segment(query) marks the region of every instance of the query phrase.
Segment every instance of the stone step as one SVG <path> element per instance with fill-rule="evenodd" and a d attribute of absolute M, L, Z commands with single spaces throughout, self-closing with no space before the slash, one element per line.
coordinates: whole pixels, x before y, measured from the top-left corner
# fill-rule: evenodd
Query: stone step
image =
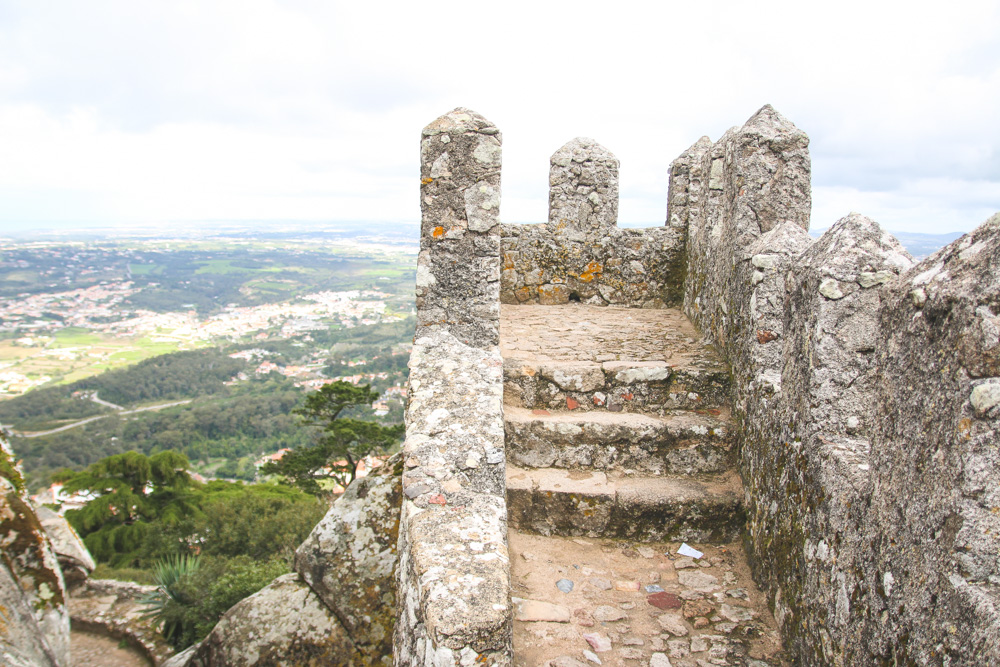
<path fill-rule="evenodd" d="M 652 476 L 661 475 L 691 475 L 725 472 L 733 464 L 730 430 L 723 411 L 716 410 L 720 417 L 681 411 L 660 417 L 631 413 L 591 412 L 551 412 L 505 406 L 505 438 L 508 461 L 517 466 L 528 468 L 560 468 L 591 469 Z"/>
<path fill-rule="evenodd" d="M 540 361 L 525 357 L 509 356 L 504 359 L 504 398 L 506 404 L 533 409 L 571 409 L 620 412 L 662 413 L 678 409 L 717 408 L 726 404 L 729 398 L 730 380 L 727 368 L 713 357 L 703 356 L 674 361 L 625 359 L 599 362 L 582 360 L 554 360 Z"/>
<path fill-rule="evenodd" d="M 617 538 L 639 541 L 678 541 L 720 543 L 735 540 L 745 519 L 739 477 L 733 472 L 700 480 L 672 477 L 644 477 L 609 475 L 603 472 L 559 469 L 523 469 L 507 465 L 507 497 L 509 525 L 516 529 L 546 535 Z"/>

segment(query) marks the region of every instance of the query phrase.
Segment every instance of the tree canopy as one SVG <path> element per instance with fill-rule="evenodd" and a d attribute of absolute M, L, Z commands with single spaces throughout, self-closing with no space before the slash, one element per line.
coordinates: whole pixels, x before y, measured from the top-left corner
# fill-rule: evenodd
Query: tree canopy
<path fill-rule="evenodd" d="M 295 411 L 305 423 L 322 427 L 322 433 L 314 444 L 287 452 L 280 460 L 269 462 L 261 468 L 261 473 L 279 475 L 308 493 L 320 496 L 329 493 L 319 481 L 324 478 L 331 479 L 344 488 L 356 477 L 359 464 L 367 456 L 386 452 L 399 441 L 404 431 L 403 425 L 384 426 L 375 422 L 342 416 L 346 411 L 368 405 L 380 396 L 367 385 L 359 386 L 339 381 L 327 384 L 308 395 L 303 406 Z"/>

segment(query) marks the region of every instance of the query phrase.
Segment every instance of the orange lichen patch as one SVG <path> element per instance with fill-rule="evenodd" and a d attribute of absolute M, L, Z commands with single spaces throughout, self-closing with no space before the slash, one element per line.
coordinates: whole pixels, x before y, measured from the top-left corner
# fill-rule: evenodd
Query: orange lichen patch
<path fill-rule="evenodd" d="M 532 289 L 526 286 L 524 286 L 515 290 L 515 296 L 519 302 L 523 302 L 527 301 L 531 298 L 532 294 Z"/>
<path fill-rule="evenodd" d="M 435 179 L 427 177 L 421 180 L 422 185 L 430 184 Z"/>
<path fill-rule="evenodd" d="M 602 273 L 603 269 L 602 265 L 595 261 L 590 261 L 587 265 L 583 272 L 580 272 L 579 279 L 585 282 L 591 282 L 596 274 Z"/>
<path fill-rule="evenodd" d="M 432 230 L 432 234 L 433 238 L 441 238 L 446 232 L 445 228 L 441 226 L 437 226 Z"/>
<path fill-rule="evenodd" d="M 971 432 L 972 420 L 968 418 L 964 418 L 959 421 L 958 426 L 958 430 L 960 437 L 966 440 L 971 440 Z"/>
<path fill-rule="evenodd" d="M 515 268 L 514 260 L 511 253 L 503 253 L 503 269 L 507 270 Z"/>

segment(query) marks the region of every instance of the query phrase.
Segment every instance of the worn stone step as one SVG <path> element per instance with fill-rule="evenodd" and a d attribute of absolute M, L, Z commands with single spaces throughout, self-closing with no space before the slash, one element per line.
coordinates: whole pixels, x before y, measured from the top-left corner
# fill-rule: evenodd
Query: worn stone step
<path fill-rule="evenodd" d="M 733 472 L 701 480 L 673 477 L 644 477 L 609 475 L 603 472 L 559 469 L 525 469 L 507 465 L 508 519 L 511 527 L 544 535 L 580 536 L 628 539 L 647 542 L 652 541 L 724 542 L 736 539 L 745 517 L 742 505 L 739 477 Z"/>
<path fill-rule="evenodd" d="M 692 475 L 724 472 L 733 464 L 730 431 L 727 421 L 707 414 L 679 411 L 661 417 L 630 413 L 592 412 L 551 412 L 505 406 L 505 438 L 508 460 L 518 467 L 591 469 L 645 475 Z M 716 410 L 721 418 L 724 412 Z"/>
<path fill-rule="evenodd" d="M 539 361 L 528 358 L 513 356 L 504 359 L 504 403 L 527 408 L 564 409 L 658 413 L 678 409 L 717 408 L 726 404 L 729 398 L 730 380 L 727 368 L 713 357 L 691 357 L 678 361 L 624 359 L 604 361 L 558 360 Z"/>

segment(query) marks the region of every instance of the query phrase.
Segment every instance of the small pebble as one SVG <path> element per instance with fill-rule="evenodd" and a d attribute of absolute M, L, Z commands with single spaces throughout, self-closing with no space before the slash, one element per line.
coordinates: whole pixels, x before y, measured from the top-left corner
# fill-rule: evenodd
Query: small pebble
<path fill-rule="evenodd" d="M 560 591 L 564 593 L 568 593 L 572 591 L 574 587 L 574 582 L 571 580 L 563 578 L 556 582 L 556 586 Z"/>
<path fill-rule="evenodd" d="M 696 653 L 709 650 L 711 644 L 709 640 L 703 636 L 697 636 L 691 639 L 690 651 Z"/>
<path fill-rule="evenodd" d="M 674 561 L 674 568 L 679 570 L 697 567 L 697 563 L 691 558 L 684 557 L 678 558 Z"/>
<path fill-rule="evenodd" d="M 583 653 L 584 657 L 589 661 L 599 665 L 603 664 L 598 656 L 593 652 L 588 650 L 584 650 Z"/>
<path fill-rule="evenodd" d="M 667 592 L 653 593 L 647 597 L 647 602 L 651 605 L 660 609 L 677 609 L 681 608 L 683 604 L 678 596 Z"/>
<path fill-rule="evenodd" d="M 668 657 L 662 652 L 652 653 L 649 663 L 649 667 L 673 667 Z"/>
<path fill-rule="evenodd" d="M 608 605 L 600 605 L 594 610 L 593 615 L 594 619 L 601 622 L 614 622 L 628 618 L 624 611 Z"/>
<path fill-rule="evenodd" d="M 589 584 L 598 590 L 610 590 L 612 587 L 610 580 L 600 577 L 592 577 L 587 580 Z"/>
<path fill-rule="evenodd" d="M 708 619 L 704 617 L 697 617 L 693 619 L 693 626 L 697 629 L 702 629 L 707 627 L 711 624 Z"/>
<path fill-rule="evenodd" d="M 638 581 L 633 581 L 621 580 L 615 582 L 614 589 L 620 591 L 640 591 L 640 585 Z"/>
<path fill-rule="evenodd" d="M 644 587 L 644 588 L 647 593 L 657 593 L 664 592 L 663 588 L 657 584 L 651 584 Z"/>
<path fill-rule="evenodd" d="M 611 650 L 612 646 L 610 638 L 599 633 L 586 633 L 581 636 L 597 652 L 606 652 Z"/>

